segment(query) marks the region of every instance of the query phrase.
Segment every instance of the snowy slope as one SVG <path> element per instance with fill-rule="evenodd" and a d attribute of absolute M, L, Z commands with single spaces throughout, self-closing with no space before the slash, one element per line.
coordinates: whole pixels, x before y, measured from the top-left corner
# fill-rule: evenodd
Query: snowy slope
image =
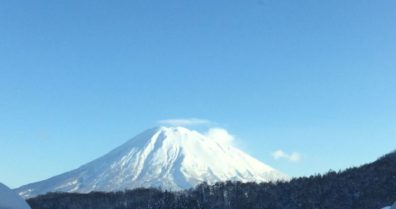
<path fill-rule="evenodd" d="M 6 186 L 4 184 L 0 183 L 0 209 L 30 209 L 29 205 L 25 202 L 23 198 L 19 196 L 13 191 Z"/>
<path fill-rule="evenodd" d="M 211 184 L 220 181 L 232 180 L 245 182 L 250 181 L 262 182 L 287 179 L 287 176 L 249 156 L 228 143 L 215 140 L 197 132 L 180 127 L 161 127 L 148 130 L 139 135 L 105 155 L 77 169 L 43 181 L 23 186 L 16 190 L 20 195 L 26 198 L 53 191 L 78 192 L 86 193 L 92 191 L 111 191 L 128 189 L 140 187 L 158 187 L 170 190 L 176 190 L 189 188 L 205 181 Z"/>
<path fill-rule="evenodd" d="M 396 201 L 392 206 L 388 206 L 381 209 L 396 209 Z"/>

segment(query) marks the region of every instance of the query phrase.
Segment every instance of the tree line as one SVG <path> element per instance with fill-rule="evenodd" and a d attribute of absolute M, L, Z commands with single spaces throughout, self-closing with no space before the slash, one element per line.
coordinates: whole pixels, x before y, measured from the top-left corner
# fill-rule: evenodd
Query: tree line
<path fill-rule="evenodd" d="M 115 192 L 92 192 L 87 194 L 69 193 L 50 193 L 27 200 L 32 209 L 379 209 L 386 205 L 391 205 L 396 199 L 396 153 L 394 152 L 379 159 L 373 163 L 341 171 L 330 171 L 326 174 L 295 178 L 287 182 L 256 183 L 226 182 L 221 182 L 211 185 L 204 183 L 199 185 L 193 189 L 178 192 L 164 191 L 153 188 L 140 188 L 132 190 Z"/>

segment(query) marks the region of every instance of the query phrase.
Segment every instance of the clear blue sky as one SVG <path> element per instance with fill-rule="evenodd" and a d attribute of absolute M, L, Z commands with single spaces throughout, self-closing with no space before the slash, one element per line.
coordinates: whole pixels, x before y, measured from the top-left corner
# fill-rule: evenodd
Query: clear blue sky
<path fill-rule="evenodd" d="M 332 169 L 336 170 L 368 162 L 396 148 L 396 0 L 332 0 L 328 1 L 306 0 L 188 0 L 82 1 L 78 0 L 58 1 L 16 1 L 2 2 L 0 11 L 0 181 L 14 187 L 49 177 L 74 168 L 101 155 L 142 131 L 156 125 L 158 120 L 173 118 L 200 118 L 213 121 L 236 136 L 238 144 L 251 155 L 293 176 L 307 175 Z M 271 152 L 279 149 L 302 154 L 299 162 L 272 159 Z"/>

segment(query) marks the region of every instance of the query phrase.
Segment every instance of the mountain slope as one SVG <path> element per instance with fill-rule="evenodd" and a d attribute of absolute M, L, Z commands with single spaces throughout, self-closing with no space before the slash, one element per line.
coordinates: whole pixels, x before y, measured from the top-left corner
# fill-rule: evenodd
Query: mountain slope
<path fill-rule="evenodd" d="M 180 127 L 161 127 L 148 130 L 139 135 L 100 158 L 82 166 L 77 169 L 43 181 L 20 187 L 16 191 L 22 196 L 26 198 L 53 191 L 74 192 L 86 193 L 92 191 L 111 191 L 129 189 L 140 187 L 158 187 L 169 190 L 177 190 L 189 188 L 205 181 L 211 184 L 216 182 L 229 180 L 246 182 L 251 181 L 262 182 L 288 179 L 285 175 L 251 157 L 229 144 L 211 139 L 197 132 Z"/>
<path fill-rule="evenodd" d="M 323 175 L 295 178 L 290 181 L 273 183 L 254 183 L 224 182 L 213 185 L 201 184 L 194 189 L 179 193 L 164 192 L 154 189 L 137 189 L 125 192 L 111 193 L 98 193 L 82 194 L 60 193 L 44 195 L 27 200 L 33 209 L 51 209 L 56 208 L 79 209 L 147 209 L 156 208 L 179 209 L 292 209 L 387 209 L 391 207 L 384 208 L 385 205 L 391 205 L 396 199 L 396 152 L 392 152 L 372 163 L 338 172 L 331 171 Z M 396 208 L 396 202 L 391 208 Z"/>
<path fill-rule="evenodd" d="M 0 183 L 0 209 L 30 209 L 29 205 L 19 196 L 13 191 L 6 186 L 4 184 Z"/>

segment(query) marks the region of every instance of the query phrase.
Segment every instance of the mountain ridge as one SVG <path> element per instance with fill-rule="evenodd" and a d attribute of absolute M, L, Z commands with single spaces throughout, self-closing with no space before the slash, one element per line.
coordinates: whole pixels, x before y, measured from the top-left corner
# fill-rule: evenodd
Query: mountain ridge
<path fill-rule="evenodd" d="M 193 189 L 182 192 L 170 192 L 153 189 L 137 189 L 121 192 L 105 193 L 95 192 L 87 194 L 59 193 L 52 193 L 27 200 L 33 209 L 51 209 L 60 207 L 71 209 L 106 209 L 110 208 L 125 209 L 147 209 L 156 208 L 179 209 L 243 209 L 247 208 L 256 209 L 378 209 L 390 209 L 385 205 L 392 205 L 396 198 L 396 153 L 389 153 L 372 162 L 338 171 L 330 171 L 326 173 L 294 178 L 288 182 L 262 183 L 220 182 L 214 185 L 200 184 Z"/>
<path fill-rule="evenodd" d="M 16 189 L 21 196 L 28 198 L 54 191 L 87 193 L 93 191 L 113 191 L 145 187 L 153 187 L 171 190 L 178 190 L 187 189 L 203 182 L 211 184 L 221 181 L 264 182 L 289 179 L 286 175 L 264 164 L 229 144 L 218 140 L 213 140 L 196 131 L 192 131 L 182 127 L 166 127 L 162 126 L 146 130 L 106 154 L 71 171 L 53 177 L 46 180 L 26 185 Z"/>

